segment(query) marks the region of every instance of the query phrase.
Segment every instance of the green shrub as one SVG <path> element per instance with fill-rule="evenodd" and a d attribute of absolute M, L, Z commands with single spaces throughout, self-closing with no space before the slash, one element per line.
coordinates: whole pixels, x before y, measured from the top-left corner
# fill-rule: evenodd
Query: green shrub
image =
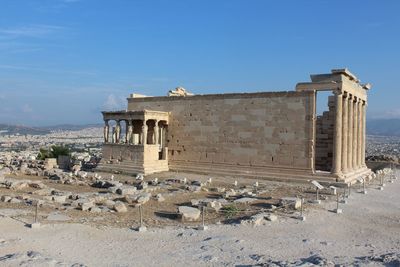
<path fill-rule="evenodd" d="M 68 156 L 70 155 L 70 150 L 69 148 L 65 146 L 61 146 L 53 145 L 50 149 L 42 148 L 40 150 L 38 157 L 38 159 L 43 160 L 47 158 L 57 158 L 61 155 Z"/>
<path fill-rule="evenodd" d="M 239 212 L 239 210 L 237 206 L 233 204 L 232 205 L 228 205 L 224 207 L 223 207 L 222 211 L 223 211 L 225 215 L 228 219 L 233 217 L 237 215 Z"/>

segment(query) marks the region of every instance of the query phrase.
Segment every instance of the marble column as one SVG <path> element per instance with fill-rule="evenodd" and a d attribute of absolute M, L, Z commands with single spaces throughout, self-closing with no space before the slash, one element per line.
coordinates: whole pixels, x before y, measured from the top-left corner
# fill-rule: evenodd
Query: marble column
<path fill-rule="evenodd" d="M 145 120 L 143 121 L 142 130 L 142 145 L 146 145 L 147 143 L 147 137 L 148 127 Z"/>
<path fill-rule="evenodd" d="M 353 140 L 352 159 L 352 165 L 354 170 L 358 169 L 357 162 L 358 141 L 358 102 L 359 100 L 357 96 L 353 104 L 354 105 L 353 114 Z"/>
<path fill-rule="evenodd" d="M 363 101 L 362 104 L 362 139 L 361 156 L 361 163 L 362 167 L 367 167 L 365 163 L 365 159 L 366 141 L 366 108 L 367 104 L 366 101 Z"/>
<path fill-rule="evenodd" d="M 342 173 L 341 165 L 342 147 L 342 102 L 343 96 L 341 91 L 336 91 L 335 93 L 334 91 L 335 97 L 335 115 L 334 136 L 334 145 L 333 156 L 332 169 L 332 173 L 336 175 L 341 175 Z"/>
<path fill-rule="evenodd" d="M 343 95 L 343 102 L 342 123 L 342 172 L 345 173 L 348 171 L 348 121 L 348 94 L 346 93 L 344 94 Z"/>
<path fill-rule="evenodd" d="M 353 96 L 349 94 L 348 99 L 348 144 L 347 164 L 347 166 L 349 171 L 353 170 L 352 158 L 353 144 Z"/>
<path fill-rule="evenodd" d="M 362 166 L 362 155 L 363 133 L 363 129 L 362 124 L 363 126 L 363 121 L 362 106 L 363 102 L 360 98 L 360 100 L 358 104 L 358 138 L 357 157 L 357 164 L 358 168 L 361 168 Z"/>

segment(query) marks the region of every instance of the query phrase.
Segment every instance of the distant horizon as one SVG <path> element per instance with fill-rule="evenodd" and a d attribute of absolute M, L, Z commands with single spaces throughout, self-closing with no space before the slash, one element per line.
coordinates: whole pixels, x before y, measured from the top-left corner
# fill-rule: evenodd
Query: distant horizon
<path fill-rule="evenodd" d="M 50 125 L 32 125 L 20 124 L 16 124 L 4 123 L 0 122 L 0 126 L 5 125 L 18 127 L 18 126 L 22 127 L 35 128 L 43 129 L 48 128 L 52 128 L 64 126 L 74 126 L 78 127 L 94 125 L 102 126 L 104 123 L 102 119 L 101 121 L 97 122 L 81 123 L 77 124 L 65 123 Z M 398 121 L 400 124 L 400 118 L 370 118 L 368 119 L 367 120 L 367 125 L 368 127 L 368 122 L 383 121 Z"/>

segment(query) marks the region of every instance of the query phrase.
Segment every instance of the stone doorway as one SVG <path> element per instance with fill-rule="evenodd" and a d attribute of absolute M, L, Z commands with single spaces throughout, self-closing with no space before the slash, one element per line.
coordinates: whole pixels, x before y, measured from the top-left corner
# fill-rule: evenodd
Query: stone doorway
<path fill-rule="evenodd" d="M 322 171 L 331 172 L 333 160 L 334 132 L 335 110 L 335 104 L 334 97 L 331 91 L 316 91 L 316 116 L 315 127 L 316 131 L 315 136 L 315 170 Z"/>

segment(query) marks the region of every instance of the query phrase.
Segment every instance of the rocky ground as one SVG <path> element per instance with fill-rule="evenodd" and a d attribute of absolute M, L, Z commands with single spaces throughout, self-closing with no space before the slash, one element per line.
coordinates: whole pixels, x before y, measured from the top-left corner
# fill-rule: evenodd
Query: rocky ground
<path fill-rule="evenodd" d="M 294 216 L 299 213 L 300 201 L 296 196 L 302 196 L 307 200 L 315 197 L 315 191 L 308 185 L 278 183 L 274 182 L 245 180 L 239 181 L 235 184 L 233 178 L 226 177 L 212 178 L 202 175 L 179 173 L 164 173 L 157 176 L 149 176 L 143 180 L 121 175 L 101 174 L 79 172 L 74 174 L 55 170 L 46 176 L 27 175 L 16 172 L 10 174 L 6 174 L 0 182 L 0 208 L 14 209 L 17 211 L 13 218 L 29 223 L 33 221 L 37 202 L 38 204 L 38 214 L 37 218 L 42 224 L 63 222 L 91 224 L 97 226 L 130 227 L 139 223 L 139 206 L 142 206 L 143 220 L 148 226 L 181 226 L 198 225 L 202 210 L 205 210 L 204 220 L 208 223 L 227 223 L 238 222 L 246 223 L 251 216 L 263 212 L 266 216 L 270 214 L 281 213 Z M 331 190 L 327 189 L 325 198 L 333 195 Z"/>
<path fill-rule="evenodd" d="M 113 223 L 126 217 L 138 217 L 132 212 L 137 209 L 128 205 L 128 211 L 120 213 L 109 211 L 95 217 L 98 221 L 90 219 L 91 211 L 82 211 L 79 205 L 68 211 L 63 205 L 50 208 L 40 207 L 42 226 L 34 230 L 26 226 L 32 219 L 34 207 L 22 199 L 20 203 L 3 202 L 0 211 L 0 265 L 7 266 L 182 266 L 333 266 L 400 266 L 400 178 L 391 183 L 387 177 L 384 191 L 379 190 L 378 180 L 367 186 L 368 194 L 363 194 L 360 186 L 353 187 L 346 204 L 340 204 L 343 214 L 335 213 L 336 204 L 332 195 L 319 204 L 306 203 L 305 222 L 299 219 L 300 211 L 293 208 L 273 210 L 273 204 L 268 205 L 268 201 L 278 199 L 273 190 L 264 193 L 258 192 L 246 197 L 258 200 L 259 204 L 254 206 L 248 203 L 240 207 L 241 213 L 260 206 L 266 208 L 255 213 L 243 214 L 230 221 L 220 219 L 226 218 L 226 214 L 206 222 L 208 229 L 204 231 L 195 229 L 202 221 L 183 223 L 175 218 L 163 218 L 172 224 L 158 225 L 152 220 L 144 221 L 149 229 L 145 232 L 138 232 L 127 227 L 128 219 L 123 224 Z M 307 187 L 293 186 L 286 190 L 287 196 L 299 193 L 310 199 L 312 195 Z M 18 190 L 3 188 L 4 192 L 20 194 Z M 130 220 L 130 226 L 138 226 L 138 221 Z M 190 192 L 183 192 L 179 181 L 178 191 L 184 195 Z M 225 192 L 215 192 L 220 200 Z M 112 215 L 111 223 L 101 223 Z M 271 183 L 271 188 L 279 188 L 279 184 Z M 265 182 L 263 190 L 267 190 L 269 184 Z M 211 198 L 208 194 L 197 198 Z M 209 190 L 215 186 L 203 185 Z M 20 190 L 32 190 L 30 186 Z M 75 219 L 79 217 L 84 220 L 80 222 Z M 148 201 L 143 207 L 150 206 Z M 68 199 L 72 203 L 78 200 Z M 49 199 L 48 203 L 56 202 Z M 98 193 L 95 188 L 93 193 Z"/>

